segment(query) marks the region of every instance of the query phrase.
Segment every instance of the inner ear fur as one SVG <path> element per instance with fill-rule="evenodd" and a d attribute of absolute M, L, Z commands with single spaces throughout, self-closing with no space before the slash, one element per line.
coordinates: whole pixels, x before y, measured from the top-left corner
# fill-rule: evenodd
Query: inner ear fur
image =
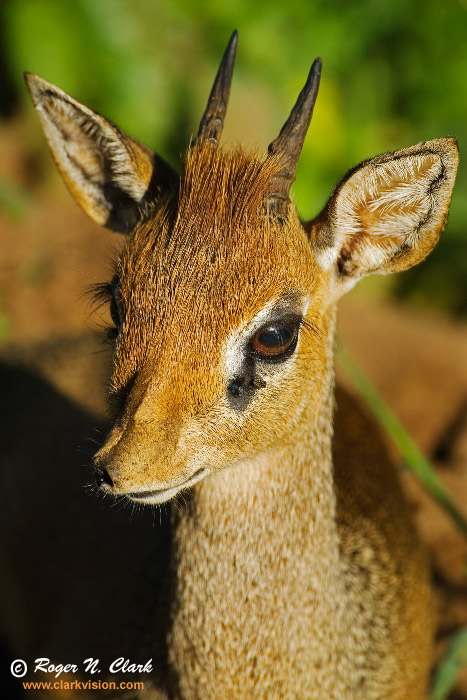
<path fill-rule="evenodd" d="M 126 233 L 131 231 L 141 214 L 142 206 L 157 196 L 159 192 L 172 186 L 178 181 L 178 175 L 163 159 L 141 143 L 121 131 L 107 119 L 72 98 L 54 85 L 35 75 L 25 74 L 26 83 L 59 171 L 71 193 L 81 207 L 94 221 L 113 230 Z"/>
<path fill-rule="evenodd" d="M 371 273 L 385 274 L 406 269 L 424 259 L 436 244 L 445 226 L 458 163 L 457 141 L 453 138 L 444 138 L 421 143 L 409 148 L 378 156 L 359 165 L 349 172 L 336 187 L 322 213 L 313 221 L 306 225 L 318 262 L 325 270 L 332 269 L 339 279 L 353 281 Z"/>

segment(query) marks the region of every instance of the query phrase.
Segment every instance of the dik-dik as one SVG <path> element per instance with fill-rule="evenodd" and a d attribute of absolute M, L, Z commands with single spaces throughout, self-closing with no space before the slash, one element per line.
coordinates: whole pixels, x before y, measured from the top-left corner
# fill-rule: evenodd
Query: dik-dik
<path fill-rule="evenodd" d="M 377 436 L 345 397 L 337 398 L 338 420 L 333 438 L 334 383 L 333 355 L 336 303 L 362 276 L 405 270 L 423 259 L 435 245 L 446 222 L 458 157 L 454 138 L 436 139 L 367 160 L 351 170 L 337 185 L 322 212 L 313 221 L 301 221 L 289 193 L 318 92 L 321 64 L 317 58 L 287 122 L 264 156 L 219 146 L 231 83 L 237 38 L 234 33 L 224 54 L 198 133 L 185 154 L 180 176 L 154 152 L 40 77 L 27 75 L 28 87 L 58 167 L 74 198 L 94 221 L 128 236 L 111 281 L 100 289 L 110 303 L 114 349 L 110 391 L 114 425 L 95 457 L 95 480 L 101 491 L 154 507 L 175 499 L 166 571 L 154 591 L 153 619 L 134 621 L 152 632 L 154 646 L 165 649 L 166 675 L 146 688 L 146 697 L 234 699 L 259 698 L 410 700 L 426 699 L 432 636 L 432 615 L 427 568 L 393 469 Z M 162 629 L 157 616 L 162 612 L 168 617 Z"/>

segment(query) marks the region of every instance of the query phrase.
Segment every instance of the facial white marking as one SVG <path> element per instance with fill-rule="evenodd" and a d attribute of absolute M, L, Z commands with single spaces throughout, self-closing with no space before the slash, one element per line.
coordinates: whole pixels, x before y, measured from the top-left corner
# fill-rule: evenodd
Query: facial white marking
<path fill-rule="evenodd" d="M 267 303 L 256 315 L 250 322 L 245 325 L 239 327 L 230 333 L 225 344 L 224 351 L 226 374 L 227 378 L 232 378 L 238 375 L 244 362 L 249 339 L 262 327 L 273 319 L 279 318 L 279 311 L 296 313 L 304 317 L 308 309 L 310 302 L 310 298 L 306 297 L 299 303 L 291 303 L 283 298 L 276 298 Z"/>
<path fill-rule="evenodd" d="M 146 489 L 125 494 L 128 499 L 134 502 L 150 505 L 154 505 L 161 504 L 170 500 L 178 493 L 192 486 L 205 477 L 209 472 L 208 468 L 203 468 L 195 471 L 192 477 L 191 477 L 184 482 L 176 486 L 165 489 L 154 490 Z"/>

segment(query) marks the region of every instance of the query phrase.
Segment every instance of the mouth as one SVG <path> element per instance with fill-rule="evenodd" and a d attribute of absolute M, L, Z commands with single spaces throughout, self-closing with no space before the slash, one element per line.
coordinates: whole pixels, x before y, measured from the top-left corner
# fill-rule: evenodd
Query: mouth
<path fill-rule="evenodd" d="M 179 492 L 190 487 L 202 479 L 206 472 L 206 468 L 201 468 L 195 472 L 189 479 L 182 483 L 168 488 L 156 490 L 144 490 L 136 492 L 129 492 L 124 495 L 129 499 L 135 502 L 151 505 L 161 504 L 170 500 Z"/>

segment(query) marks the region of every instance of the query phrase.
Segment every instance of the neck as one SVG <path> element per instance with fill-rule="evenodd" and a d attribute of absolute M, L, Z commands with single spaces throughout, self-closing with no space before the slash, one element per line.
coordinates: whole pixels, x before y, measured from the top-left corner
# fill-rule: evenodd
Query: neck
<path fill-rule="evenodd" d="M 336 619 L 336 608 L 341 600 L 339 586 L 339 559 L 331 456 L 333 381 L 331 356 L 328 357 L 325 381 L 321 381 L 319 403 L 305 409 L 298 434 L 285 446 L 270 450 L 213 475 L 196 486 L 177 516 L 174 557 L 174 571 L 176 591 L 172 630 L 169 643 L 172 664 L 185 685 L 183 697 L 196 697 L 195 689 L 202 677 L 186 679 L 197 672 L 193 667 L 186 669 L 191 647 L 208 649 L 202 663 L 204 683 L 211 669 L 214 698 L 220 661 L 210 657 L 209 649 L 222 649 L 230 669 L 222 672 L 223 678 L 243 673 L 240 667 L 253 654 L 259 667 L 265 654 L 274 657 L 279 676 L 282 667 L 285 683 L 290 671 L 288 663 L 314 663 L 319 670 L 322 647 L 328 651 L 337 645 L 338 630 L 329 626 L 330 615 Z"/>

